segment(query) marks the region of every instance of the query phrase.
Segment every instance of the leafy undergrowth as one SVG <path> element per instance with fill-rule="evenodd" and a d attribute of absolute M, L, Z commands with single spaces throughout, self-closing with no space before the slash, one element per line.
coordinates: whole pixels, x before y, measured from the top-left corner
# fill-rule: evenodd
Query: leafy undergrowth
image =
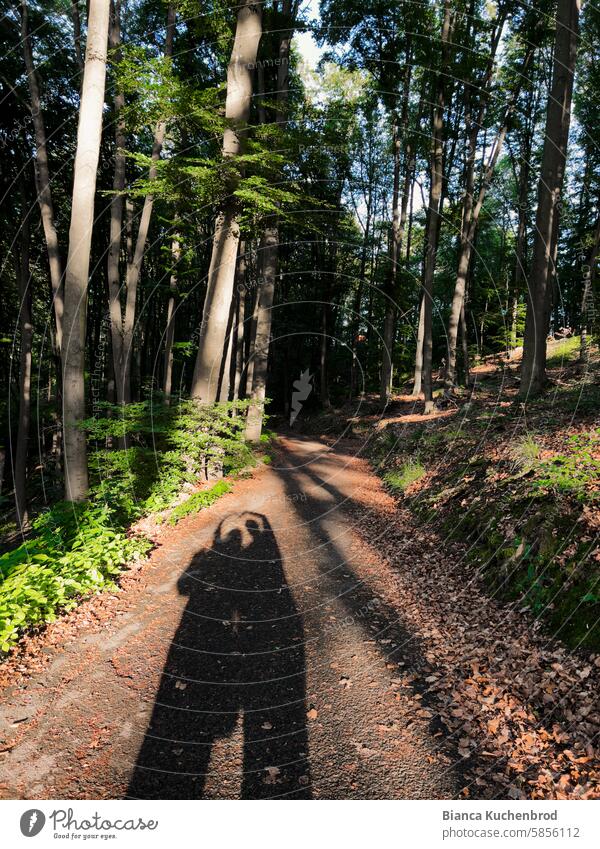
<path fill-rule="evenodd" d="M 208 489 L 196 490 L 198 482 L 220 475 L 236 475 L 255 462 L 253 453 L 243 440 L 243 417 L 232 415 L 231 404 L 219 404 L 209 408 L 199 408 L 189 401 L 167 407 L 146 402 L 122 408 L 105 405 L 102 415 L 84 423 L 89 438 L 90 498 L 83 504 L 58 503 L 34 520 L 32 536 L 16 548 L 0 555 L 0 650 L 6 653 L 24 630 L 54 620 L 59 612 L 69 610 L 90 594 L 115 587 L 115 581 L 125 565 L 144 556 L 152 546 L 151 540 L 129 530 L 136 520 L 167 508 L 183 493 L 189 496 L 170 510 L 169 521 L 174 524 L 184 517 L 210 505 L 231 488 L 229 481 L 221 480 Z"/>
<path fill-rule="evenodd" d="M 170 524 L 176 524 L 183 518 L 210 506 L 224 494 L 231 490 L 231 483 L 227 481 L 220 481 L 209 489 L 192 494 L 189 498 L 174 508 L 171 512 L 169 519 Z"/>
<path fill-rule="evenodd" d="M 392 492 L 402 493 L 406 503 L 424 524 L 430 524 L 445 537 L 466 544 L 469 563 L 482 576 L 491 593 L 528 611 L 571 648 L 600 650 L 600 429 L 596 413 L 600 408 L 600 385 L 588 375 L 585 381 L 568 371 L 569 357 L 576 355 L 577 345 L 570 340 L 549 361 L 561 369 L 547 395 L 523 405 L 517 398 L 514 378 L 509 369 L 480 383 L 471 401 L 431 420 L 415 415 L 396 416 L 383 424 L 371 447 L 371 457 Z"/>

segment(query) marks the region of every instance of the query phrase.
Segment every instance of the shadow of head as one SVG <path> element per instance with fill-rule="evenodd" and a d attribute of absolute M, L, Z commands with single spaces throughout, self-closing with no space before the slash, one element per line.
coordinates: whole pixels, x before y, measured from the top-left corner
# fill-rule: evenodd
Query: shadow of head
<path fill-rule="evenodd" d="M 240 716 L 243 741 L 238 740 L 244 754 L 240 795 L 244 798 L 265 798 L 280 794 L 309 795 L 308 780 L 303 622 L 286 583 L 282 560 L 272 528 L 264 515 L 250 512 L 225 516 L 215 531 L 211 547 L 198 552 L 178 582 L 179 592 L 188 598 L 170 648 L 147 732 L 142 744 L 129 790 L 132 796 L 151 798 L 196 798 L 202 796 L 210 765 L 211 746 L 218 738 L 235 740 Z M 268 768 L 278 767 L 278 778 L 271 780 Z"/>

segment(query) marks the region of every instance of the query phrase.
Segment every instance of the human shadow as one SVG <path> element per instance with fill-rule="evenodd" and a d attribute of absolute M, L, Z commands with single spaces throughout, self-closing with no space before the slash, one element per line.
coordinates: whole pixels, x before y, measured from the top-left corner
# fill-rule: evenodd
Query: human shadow
<path fill-rule="evenodd" d="M 211 549 L 197 553 L 178 583 L 179 592 L 189 598 L 170 648 L 150 720 L 128 789 L 128 796 L 149 799 L 188 799 L 204 797 L 209 769 L 216 769 L 221 787 L 215 795 L 232 793 L 241 798 L 311 798 L 306 722 L 304 633 L 302 620 L 287 584 L 277 543 L 266 516 L 256 513 L 244 513 L 224 518 L 215 533 Z M 243 732 L 243 756 L 234 738 L 241 723 Z M 211 757 L 216 741 L 225 741 L 218 746 Z"/>

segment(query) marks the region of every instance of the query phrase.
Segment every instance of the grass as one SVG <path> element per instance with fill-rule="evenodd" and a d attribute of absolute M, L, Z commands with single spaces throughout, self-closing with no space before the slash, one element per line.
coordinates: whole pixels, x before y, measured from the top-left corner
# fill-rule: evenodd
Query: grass
<path fill-rule="evenodd" d="M 542 450 L 541 447 L 531 434 L 528 434 L 517 441 L 513 449 L 513 455 L 515 460 L 526 468 L 531 466 L 539 457 Z"/>
<path fill-rule="evenodd" d="M 389 471 L 384 474 L 383 479 L 386 485 L 394 492 L 399 493 L 403 493 L 414 483 L 424 476 L 426 471 L 422 464 L 418 461 L 410 460 L 402 463 L 400 467 Z"/>
<path fill-rule="evenodd" d="M 232 484 L 226 481 L 220 481 L 209 489 L 198 492 L 193 494 L 185 501 L 173 508 L 169 518 L 169 523 L 175 525 L 183 518 L 210 506 L 223 495 L 231 490 Z"/>
<path fill-rule="evenodd" d="M 574 336 L 554 344 L 547 357 L 547 368 L 557 368 L 573 362 L 577 360 L 579 356 L 581 341 L 580 336 Z"/>

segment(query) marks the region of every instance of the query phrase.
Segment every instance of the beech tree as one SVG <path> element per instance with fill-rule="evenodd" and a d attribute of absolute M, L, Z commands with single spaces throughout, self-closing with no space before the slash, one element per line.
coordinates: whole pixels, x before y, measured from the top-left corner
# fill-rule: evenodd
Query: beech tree
<path fill-rule="evenodd" d="M 240 235 L 238 206 L 235 191 L 237 180 L 237 167 L 235 160 L 242 152 L 250 113 L 253 88 L 253 75 L 262 29 L 262 3 L 245 0 L 238 6 L 235 38 L 227 73 L 227 97 L 225 111 L 227 126 L 223 135 L 222 156 L 228 179 L 228 195 L 216 221 L 206 294 L 203 308 L 198 350 L 192 385 L 192 397 L 202 404 L 211 404 L 217 397 L 233 291 Z"/>
<path fill-rule="evenodd" d="M 65 279 L 62 358 L 63 364 L 63 414 L 65 481 L 65 497 L 67 501 L 83 501 L 88 493 L 88 481 L 86 435 L 79 425 L 85 418 L 85 384 L 84 377 L 87 295 L 96 183 L 102 129 L 110 5 L 109 0 L 90 0 L 85 60 L 75 159 L 69 246 Z"/>
<path fill-rule="evenodd" d="M 254 359 L 252 383 L 246 426 L 246 439 L 251 442 L 258 442 L 261 434 L 264 410 L 274 294 L 278 268 L 279 228 L 277 216 L 273 216 L 266 225 L 261 242 L 260 248 L 263 278 L 257 297 L 256 328 L 254 342 Z M 289 62 L 292 33 L 292 0 L 283 0 L 282 11 L 284 27 L 280 40 L 278 54 L 275 123 L 280 130 L 285 128 L 289 83 Z M 229 376 L 226 368 L 225 375 Z"/>

